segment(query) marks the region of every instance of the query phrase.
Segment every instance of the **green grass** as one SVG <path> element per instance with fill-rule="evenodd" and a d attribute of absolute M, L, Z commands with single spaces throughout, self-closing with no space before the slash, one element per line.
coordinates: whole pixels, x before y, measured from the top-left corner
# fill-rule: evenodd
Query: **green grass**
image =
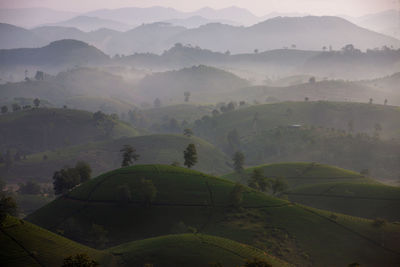
<path fill-rule="evenodd" d="M 23 217 L 44 206 L 50 202 L 55 199 L 52 197 L 48 197 L 40 195 L 29 195 L 17 194 L 16 196 L 16 200 L 20 215 L 21 216 Z"/>
<path fill-rule="evenodd" d="M 229 180 L 247 183 L 247 180 L 255 169 L 261 169 L 264 175 L 265 176 L 271 178 L 278 177 L 282 177 L 286 179 L 291 189 L 301 186 L 320 184 L 320 183 L 343 182 L 371 183 L 375 184 L 378 183 L 369 178 L 364 177 L 358 173 L 337 167 L 318 163 L 296 162 L 289 162 L 285 163 L 266 164 L 245 169 L 243 174 L 231 173 L 222 177 Z"/>
<path fill-rule="evenodd" d="M 330 219 L 331 212 L 326 212 L 309 208 L 263 194 L 247 188 L 243 194 L 242 208 L 238 210 L 229 207 L 229 196 L 234 186 L 233 182 L 186 169 L 160 165 L 145 165 L 119 169 L 102 175 L 76 188 L 65 197 L 61 197 L 30 215 L 27 220 L 53 231 L 69 228 L 74 223 L 80 226 L 69 237 L 79 241 L 85 240 L 85 236 L 93 223 L 103 226 L 108 232 L 108 246 L 115 246 L 122 243 L 165 235 L 190 232 L 192 228 L 201 233 L 226 238 L 258 248 L 287 262 L 303 266 L 343 266 L 356 261 L 365 266 L 393 266 L 400 261 L 399 239 L 400 225 L 390 223 L 382 229 L 377 229 L 372 226 L 372 221 L 338 214 L 336 221 Z M 139 194 L 139 181 L 144 178 L 152 180 L 158 191 L 157 195 L 150 207 L 146 206 Z M 131 201 L 122 202 L 118 201 L 119 193 L 118 188 L 121 184 L 130 187 Z M 385 237 L 385 242 L 389 247 L 380 245 L 382 233 Z"/>
<path fill-rule="evenodd" d="M 2 266 L 19 266 L 23 267 L 30 266 L 61 266 L 63 259 L 71 255 L 75 255 L 79 253 L 86 253 L 92 258 L 99 262 L 103 266 L 116 266 L 116 260 L 111 254 L 93 249 L 82 245 L 27 222 L 10 216 L 8 216 L 0 229 L 0 243 L 1 247 L 0 254 L 0 261 Z"/>
<path fill-rule="evenodd" d="M 400 187 L 395 187 L 377 184 L 347 183 L 334 183 L 330 183 L 310 185 L 296 188 L 287 192 L 288 196 L 291 201 L 317 208 L 350 215 L 355 216 L 373 219 L 378 218 L 383 218 L 392 221 L 400 221 Z"/>
<path fill-rule="evenodd" d="M 109 252 L 121 256 L 124 262 L 129 266 L 143 266 L 147 263 L 154 264 L 154 266 L 207 266 L 213 263 L 220 263 L 224 266 L 239 266 L 243 265 L 246 259 L 252 259 L 256 258 L 267 262 L 274 266 L 289 266 L 288 264 L 264 252 L 253 247 L 236 242 L 228 239 L 212 236 L 200 234 L 180 234 L 178 235 L 169 235 L 132 242 L 108 249 Z"/>
<path fill-rule="evenodd" d="M 230 172 L 231 168 L 230 164 L 231 160 L 215 147 L 209 143 L 199 138 L 195 137 L 188 138 L 182 135 L 148 135 L 143 136 L 98 142 L 93 142 L 82 145 L 71 146 L 49 151 L 29 155 L 26 160 L 14 163 L 14 168 L 8 173 L 8 177 L 22 180 L 35 179 L 45 181 L 49 181 L 55 171 L 67 165 L 72 166 L 79 160 L 84 160 L 90 164 L 95 175 L 117 168 L 121 165 L 121 154 L 120 149 L 127 144 L 132 145 L 137 151 L 140 157 L 136 164 L 171 164 L 175 161 L 179 162 L 183 167 L 183 152 L 188 144 L 192 143 L 196 144 L 198 155 L 198 162 L 193 168 L 197 170 L 215 174 L 221 174 Z M 47 155 L 47 160 L 43 160 L 44 155 Z"/>

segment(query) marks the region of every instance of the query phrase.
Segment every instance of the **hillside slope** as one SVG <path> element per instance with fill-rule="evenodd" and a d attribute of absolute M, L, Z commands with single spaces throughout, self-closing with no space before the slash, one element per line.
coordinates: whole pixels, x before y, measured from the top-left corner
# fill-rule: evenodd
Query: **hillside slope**
<path fill-rule="evenodd" d="M 55 234 L 28 222 L 9 216 L 8 216 L 0 229 L 0 243 L 1 247 L 0 256 L 0 260 L 3 266 L 15 267 L 19 266 L 23 267 L 28 266 L 61 266 L 63 259 L 69 256 L 73 256 L 79 253 L 85 253 L 97 261 L 103 266 L 116 266 L 116 258 L 109 253 L 90 248 Z"/>
<path fill-rule="evenodd" d="M 228 181 L 185 169 L 168 166 L 154 165 L 144 165 L 119 169 L 102 175 L 82 185 L 32 214 L 28 216 L 28 220 L 53 231 L 73 226 L 72 222 L 79 223 L 79 228 L 75 228 L 69 236 L 76 240 L 84 240 L 87 229 L 92 223 L 102 225 L 108 232 L 108 246 L 139 239 L 174 233 L 185 233 L 195 228 L 200 233 L 216 235 L 257 247 L 290 263 L 296 263 L 302 266 L 319 265 L 342 266 L 356 261 L 365 266 L 394 265 L 399 262 L 400 253 L 399 248 L 400 226 L 390 223 L 381 229 L 374 228 L 372 221 L 338 214 L 335 220 L 330 219 L 331 213 L 316 210 L 298 205 L 245 188 L 243 192 L 242 208 L 238 210 L 230 208 L 230 196 L 235 184 Z M 146 179 L 151 180 L 158 192 L 150 203 L 146 201 L 141 189 Z M 384 246 L 380 243 L 384 231 Z"/>

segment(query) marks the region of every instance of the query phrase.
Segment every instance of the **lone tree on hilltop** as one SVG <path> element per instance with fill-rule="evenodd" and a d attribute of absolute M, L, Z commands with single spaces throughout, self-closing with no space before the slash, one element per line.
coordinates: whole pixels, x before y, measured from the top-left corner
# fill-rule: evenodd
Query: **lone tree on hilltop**
<path fill-rule="evenodd" d="M 122 158 L 123 158 L 121 166 L 124 167 L 125 167 L 129 166 L 133 164 L 133 161 L 137 161 L 139 158 L 139 154 L 136 153 L 136 149 L 134 148 L 130 145 L 124 145 L 124 147 L 119 151 L 122 152 Z"/>
<path fill-rule="evenodd" d="M 242 173 L 243 169 L 244 169 L 243 167 L 245 159 L 245 157 L 243 153 L 239 151 L 238 151 L 234 154 L 233 159 L 234 168 L 237 173 Z"/>
<path fill-rule="evenodd" d="M 189 144 L 184 152 L 184 165 L 190 168 L 196 164 L 198 159 L 197 157 L 197 153 L 196 148 L 194 144 Z"/>

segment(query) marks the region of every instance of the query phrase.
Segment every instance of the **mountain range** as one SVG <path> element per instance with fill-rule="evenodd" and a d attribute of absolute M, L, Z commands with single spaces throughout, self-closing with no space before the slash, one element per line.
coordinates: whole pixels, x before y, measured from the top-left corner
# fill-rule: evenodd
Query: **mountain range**
<path fill-rule="evenodd" d="M 192 29 L 160 22 L 148 24 L 144 24 L 126 32 L 121 32 L 102 29 L 86 33 L 77 29 L 61 27 L 42 27 L 31 30 L 26 30 L 6 24 L 0 24 L 0 33 L 7 42 L 2 42 L 0 49 L 27 47 L 36 47 L 60 39 L 75 39 L 83 41 L 95 46 L 110 55 L 121 54 L 129 55 L 136 53 L 161 53 L 177 43 L 190 44 L 195 47 L 197 46 L 219 52 L 246 53 L 275 49 L 290 48 L 321 51 L 323 47 L 339 50 L 349 43 L 362 50 L 385 46 L 396 48 L 400 47 L 400 40 L 362 28 L 342 18 L 326 16 L 322 17 L 308 16 L 306 17 L 276 17 L 248 27 L 230 25 L 218 23 L 212 23 Z M 22 40 L 27 40 L 25 44 Z"/>

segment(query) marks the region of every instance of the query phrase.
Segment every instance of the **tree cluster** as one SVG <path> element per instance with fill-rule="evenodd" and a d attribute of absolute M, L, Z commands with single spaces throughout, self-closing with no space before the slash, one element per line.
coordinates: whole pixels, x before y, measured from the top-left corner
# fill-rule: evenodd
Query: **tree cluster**
<path fill-rule="evenodd" d="M 77 185 L 87 181 L 90 179 L 92 171 L 90 165 L 82 161 L 81 161 L 76 164 L 74 168 L 64 168 L 60 170 L 55 172 L 53 176 L 53 187 L 56 195 L 64 194 Z"/>

